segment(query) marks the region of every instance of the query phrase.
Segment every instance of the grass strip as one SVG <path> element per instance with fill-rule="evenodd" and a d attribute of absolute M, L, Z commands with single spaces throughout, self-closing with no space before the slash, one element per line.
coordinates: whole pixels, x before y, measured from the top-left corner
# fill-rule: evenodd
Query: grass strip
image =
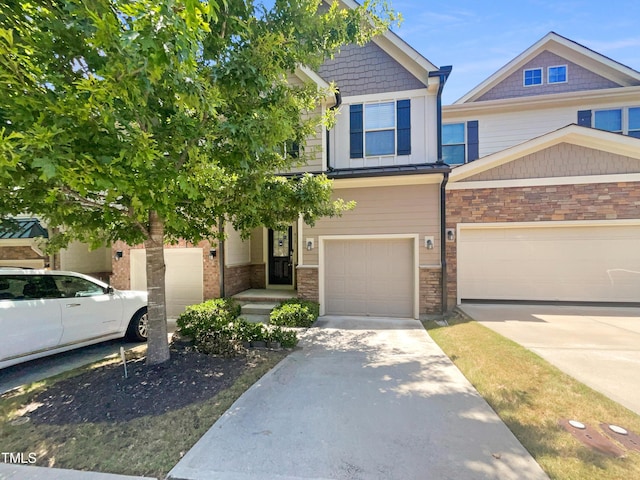
<path fill-rule="evenodd" d="M 424 324 L 431 336 L 491 406 L 523 445 L 552 479 L 573 480 L 593 479 L 606 480 L 640 478 L 640 453 L 630 452 L 622 458 L 610 458 L 588 448 L 576 440 L 557 424 L 560 419 L 575 419 L 596 428 L 603 422 L 620 426 L 640 434 L 640 417 L 627 409 L 562 372 L 537 355 L 474 321 L 459 316 L 449 319 L 449 326 L 442 326 L 430 321 Z"/>

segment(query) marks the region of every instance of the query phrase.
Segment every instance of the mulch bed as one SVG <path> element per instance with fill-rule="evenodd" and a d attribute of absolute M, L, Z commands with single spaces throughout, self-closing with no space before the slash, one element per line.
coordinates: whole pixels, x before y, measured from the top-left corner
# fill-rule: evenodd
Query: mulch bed
<path fill-rule="evenodd" d="M 246 357 L 225 358 L 201 354 L 189 349 L 172 349 L 170 360 L 159 365 L 147 366 L 144 359 L 128 362 L 128 379 L 124 378 L 123 364 L 111 364 L 58 382 L 35 397 L 32 401 L 41 406 L 27 414 L 33 423 L 58 425 L 91 422 L 126 422 L 140 417 L 160 415 L 210 398 L 230 386 L 244 371 L 247 361 Z"/>

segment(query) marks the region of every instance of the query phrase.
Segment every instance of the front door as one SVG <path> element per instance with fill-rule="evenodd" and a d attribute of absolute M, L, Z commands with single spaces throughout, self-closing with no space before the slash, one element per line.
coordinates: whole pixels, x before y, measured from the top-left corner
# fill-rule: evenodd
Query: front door
<path fill-rule="evenodd" d="M 276 231 L 269 229 L 268 237 L 269 249 L 269 284 L 274 285 L 293 285 L 293 251 L 292 228 L 291 226 L 286 229 Z"/>

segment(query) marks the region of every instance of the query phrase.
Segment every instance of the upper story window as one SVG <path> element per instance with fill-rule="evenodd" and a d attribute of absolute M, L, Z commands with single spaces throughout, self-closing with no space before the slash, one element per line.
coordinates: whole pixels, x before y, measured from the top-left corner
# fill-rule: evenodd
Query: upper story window
<path fill-rule="evenodd" d="M 548 80 L 547 78 L 549 84 L 559 83 L 563 83 L 567 82 L 567 65 L 562 65 L 560 66 L 554 66 L 548 67 Z"/>
<path fill-rule="evenodd" d="M 623 133 L 622 124 L 622 109 L 612 109 L 608 110 L 594 111 L 594 127 L 598 129 L 604 130 L 617 133 Z"/>
<path fill-rule="evenodd" d="M 524 70 L 524 80 L 523 86 L 533 86 L 542 84 L 542 68 L 535 68 L 533 69 L 528 69 Z"/>
<path fill-rule="evenodd" d="M 595 128 L 612 132 L 628 135 L 636 138 L 640 138 L 640 107 L 626 107 L 593 111 L 587 110 L 578 112 L 578 124 L 584 126 L 591 126 Z"/>
<path fill-rule="evenodd" d="M 628 109 L 628 135 L 636 138 L 640 138 L 640 107 L 633 107 Z"/>
<path fill-rule="evenodd" d="M 465 123 L 456 123 L 454 124 L 443 124 L 442 129 L 442 153 L 443 161 L 450 165 L 465 164 L 466 154 L 466 146 Z"/>
<path fill-rule="evenodd" d="M 350 159 L 358 158 L 403 155 L 411 155 L 411 127 L 410 100 L 400 100 L 398 101 L 373 103 L 365 104 L 350 104 Z"/>
<path fill-rule="evenodd" d="M 389 103 L 369 104 L 365 105 L 364 112 L 365 144 L 365 156 L 373 156 L 394 155 L 396 147 L 395 142 L 396 119 L 395 102 L 387 102 Z"/>

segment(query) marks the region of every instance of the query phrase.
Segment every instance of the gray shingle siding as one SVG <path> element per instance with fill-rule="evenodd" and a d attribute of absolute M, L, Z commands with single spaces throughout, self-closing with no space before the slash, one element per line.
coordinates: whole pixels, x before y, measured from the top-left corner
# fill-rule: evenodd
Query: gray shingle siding
<path fill-rule="evenodd" d="M 622 86 L 597 74 L 546 50 L 504 80 L 481 96 L 475 101 L 481 101 L 560 93 L 621 87 Z M 567 83 L 547 84 L 547 67 L 567 64 Z M 543 85 L 523 87 L 523 71 L 532 68 L 543 68 Z"/>
<path fill-rule="evenodd" d="M 321 77 L 328 82 L 332 81 L 336 83 L 341 92 L 342 96 L 373 94 L 397 91 L 402 91 L 427 88 L 425 84 L 420 81 L 374 43 L 370 43 L 364 46 L 350 45 L 343 47 L 340 53 L 336 55 L 334 59 L 327 60 L 320 68 L 318 72 Z"/>

